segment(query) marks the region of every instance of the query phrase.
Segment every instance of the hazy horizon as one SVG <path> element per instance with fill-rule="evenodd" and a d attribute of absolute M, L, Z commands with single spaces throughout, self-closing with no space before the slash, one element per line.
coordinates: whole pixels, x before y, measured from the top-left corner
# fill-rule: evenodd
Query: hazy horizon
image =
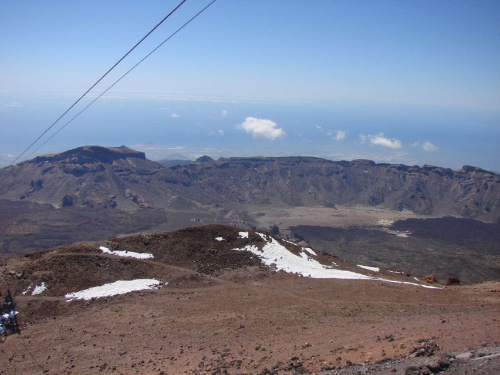
<path fill-rule="evenodd" d="M 413 165 L 428 164 L 456 169 L 464 165 L 473 165 L 487 170 L 500 171 L 500 9 L 497 1 L 472 2 L 468 1 L 376 1 L 233 1 L 219 0 L 33 155 L 58 152 L 84 145 L 119 146 L 124 145 L 146 152 L 148 159 L 157 160 L 174 153 L 193 158 L 205 154 L 215 158 L 233 156 L 317 156 L 334 160 L 371 159 L 375 161 Z M 0 63 L 0 167 L 6 166 L 46 129 L 134 44 L 176 5 L 178 1 L 120 2 L 39 1 L 0 2 L 4 33 L 0 37 L 3 53 Z M 210 1 L 195 0 L 187 2 L 126 59 L 46 136 L 53 134 L 125 72 Z M 45 136 L 24 158 L 45 141 Z"/>

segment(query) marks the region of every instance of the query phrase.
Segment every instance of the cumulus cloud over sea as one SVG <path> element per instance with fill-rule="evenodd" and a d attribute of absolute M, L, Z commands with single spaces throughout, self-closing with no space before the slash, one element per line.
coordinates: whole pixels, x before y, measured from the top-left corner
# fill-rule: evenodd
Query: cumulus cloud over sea
<path fill-rule="evenodd" d="M 285 131 L 281 128 L 277 128 L 277 124 L 269 119 L 263 119 L 248 117 L 242 123 L 237 125 L 236 128 L 241 129 L 250 134 L 252 134 L 253 138 L 258 138 L 272 140 L 282 138 L 286 135 Z"/>
<path fill-rule="evenodd" d="M 367 135 L 361 134 L 360 137 L 361 142 L 364 143 L 364 142 L 369 140 L 370 144 L 383 146 L 385 147 L 397 149 L 402 148 L 402 143 L 400 140 L 394 139 L 390 139 L 384 136 L 384 133 L 380 133 L 376 134 L 369 134 Z"/>
<path fill-rule="evenodd" d="M 439 149 L 439 148 L 429 141 L 421 142 L 422 141 L 417 141 L 410 145 L 413 147 L 420 147 L 425 151 L 435 151 Z"/>
<path fill-rule="evenodd" d="M 345 139 L 346 137 L 347 132 L 343 130 L 337 130 L 335 131 L 331 129 L 325 129 L 321 126 L 315 124 L 315 128 L 329 137 L 336 141 L 341 141 Z"/>
<path fill-rule="evenodd" d="M 432 142 L 426 141 L 422 146 L 422 148 L 426 151 L 434 151 L 438 149 L 438 147 L 431 143 Z"/>
<path fill-rule="evenodd" d="M 337 141 L 344 140 L 346 137 L 346 131 L 339 130 L 337 131 L 336 132 L 334 137 L 333 135 L 333 139 Z"/>

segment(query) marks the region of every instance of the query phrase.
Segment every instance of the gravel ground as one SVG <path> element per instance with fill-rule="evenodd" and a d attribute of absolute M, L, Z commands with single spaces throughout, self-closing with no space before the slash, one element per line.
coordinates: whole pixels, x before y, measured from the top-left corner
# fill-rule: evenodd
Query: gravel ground
<path fill-rule="evenodd" d="M 213 284 L 203 285 L 197 281 L 165 286 L 161 289 L 84 302 L 66 302 L 59 297 L 21 296 L 17 298 L 20 321 L 28 320 L 24 314 L 32 309 L 46 309 L 48 315 L 23 326 L 21 335 L 8 336 L 0 346 L 0 374 L 218 374 L 222 373 L 237 374 L 336 374 L 424 374 L 429 365 L 445 357 L 449 364 L 440 365 L 439 372 L 453 374 L 477 373 L 491 374 L 498 370 L 498 357 L 492 355 L 499 353 L 500 283 L 490 283 L 433 290 L 413 286 L 361 280 L 317 280 L 281 274 L 264 277 L 241 270 L 222 276 Z"/>

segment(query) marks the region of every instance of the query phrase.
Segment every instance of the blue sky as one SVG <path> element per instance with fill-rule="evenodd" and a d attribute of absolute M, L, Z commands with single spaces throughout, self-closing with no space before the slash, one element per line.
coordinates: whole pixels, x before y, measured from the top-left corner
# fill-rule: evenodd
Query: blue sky
<path fill-rule="evenodd" d="M 451 1 L 217 0 L 208 10 L 166 44 L 36 153 L 55 152 L 88 144 L 118 146 L 123 144 L 144 150 L 151 159 L 180 155 L 190 158 L 206 154 L 213 157 L 249 155 L 310 155 L 338 159 L 368 158 L 380 162 L 439 165 L 456 169 L 465 164 L 500 171 L 500 1 Z M 0 0 L 0 166 L 5 165 L 28 146 L 125 53 L 180 1 L 113 1 L 14 1 Z M 189 0 L 126 59 L 90 95 L 95 97 L 210 1 Z M 89 97 L 66 120 L 90 102 Z M 64 119 L 54 130 L 65 124 Z"/>

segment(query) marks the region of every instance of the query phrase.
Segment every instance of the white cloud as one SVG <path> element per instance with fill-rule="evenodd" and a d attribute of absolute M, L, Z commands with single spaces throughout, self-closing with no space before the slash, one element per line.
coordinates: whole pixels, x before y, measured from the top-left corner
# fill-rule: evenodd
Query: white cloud
<path fill-rule="evenodd" d="M 170 117 L 175 118 L 179 118 L 180 116 L 178 114 L 174 113 L 170 115 L 172 116 Z"/>
<path fill-rule="evenodd" d="M 222 130 L 220 130 L 218 131 L 219 135 L 223 136 L 224 135 L 224 131 Z"/>
<path fill-rule="evenodd" d="M 283 137 L 286 135 L 285 131 L 281 128 L 276 128 L 277 124 L 271 120 L 265 119 L 260 119 L 251 117 L 247 117 L 244 122 L 235 126 L 239 129 L 244 129 L 247 133 L 252 134 L 253 138 L 260 138 L 272 140 Z"/>
<path fill-rule="evenodd" d="M 421 141 L 417 141 L 411 144 L 412 147 L 422 147 L 423 150 L 428 152 L 438 150 L 439 148 L 433 144 L 431 142 L 427 141 L 423 143 Z"/>
<path fill-rule="evenodd" d="M 422 146 L 423 150 L 426 151 L 434 151 L 438 149 L 438 147 L 431 143 L 432 142 L 426 141 Z"/>
<path fill-rule="evenodd" d="M 227 110 L 222 110 L 222 112 L 221 112 L 223 117 L 226 117 L 228 112 Z"/>
<path fill-rule="evenodd" d="M 370 134 L 366 135 L 362 134 L 359 136 L 361 141 L 361 143 L 363 143 L 368 140 L 369 140 L 371 144 L 378 145 L 390 148 L 398 149 L 402 147 L 402 143 L 400 140 L 394 139 L 390 139 L 386 137 L 385 137 L 383 133 L 378 133 L 380 134 Z"/>
<path fill-rule="evenodd" d="M 334 140 L 339 141 L 344 140 L 346 137 L 346 131 L 338 130 L 333 138 Z"/>
<path fill-rule="evenodd" d="M 320 126 L 319 125 L 315 125 L 316 129 L 317 129 L 322 133 L 330 137 L 334 140 L 338 141 L 343 140 L 346 138 L 346 131 L 339 130 L 335 131 L 334 131 L 330 129 L 324 129 Z"/>

